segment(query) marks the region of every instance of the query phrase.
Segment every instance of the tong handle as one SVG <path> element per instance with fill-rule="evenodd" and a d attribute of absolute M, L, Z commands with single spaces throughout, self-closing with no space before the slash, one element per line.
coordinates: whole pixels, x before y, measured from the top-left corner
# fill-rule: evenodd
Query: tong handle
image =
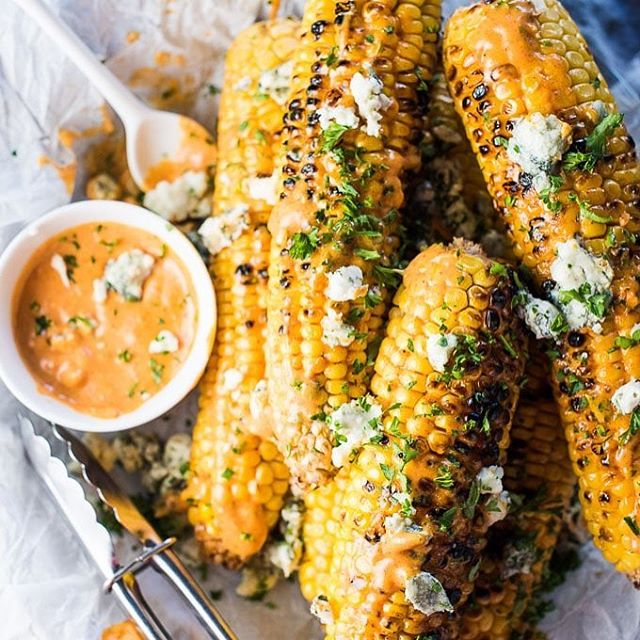
<path fill-rule="evenodd" d="M 213 640 L 239 640 L 217 610 L 211 603 L 202 589 L 193 578 L 173 551 L 168 549 L 151 557 L 155 568 L 166 576 L 189 604 Z"/>
<path fill-rule="evenodd" d="M 171 636 L 163 626 L 147 603 L 135 579 L 131 573 L 122 577 L 122 579 L 113 584 L 111 591 L 115 596 L 131 618 L 148 640 L 172 640 Z"/>

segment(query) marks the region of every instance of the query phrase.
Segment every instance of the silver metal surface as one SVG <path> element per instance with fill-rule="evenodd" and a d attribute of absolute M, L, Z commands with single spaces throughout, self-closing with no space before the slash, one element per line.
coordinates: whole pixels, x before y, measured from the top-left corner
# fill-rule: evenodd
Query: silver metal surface
<path fill-rule="evenodd" d="M 68 430 L 55 424 L 53 431 L 56 436 L 67 445 L 70 456 L 80 464 L 83 475 L 90 484 L 95 487 L 101 500 L 113 510 L 116 518 L 124 527 L 144 544 L 151 542 L 162 543 L 163 539 L 158 535 L 149 522 L 145 519 L 131 500 L 104 469 L 86 446 Z"/>
<path fill-rule="evenodd" d="M 86 498 L 83 488 L 68 472 L 63 462 L 53 455 L 48 441 L 34 431 L 32 424 L 27 418 L 20 416 L 21 434 L 27 455 L 38 475 L 43 481 L 60 509 L 66 517 L 86 551 L 106 580 L 110 582 L 119 568 L 109 533 L 97 520 L 96 513 L 93 507 Z M 127 614 L 131 617 L 148 640 L 171 640 L 171 636 L 162 625 L 146 602 L 132 573 L 127 573 L 114 585 L 112 591 Z"/>
<path fill-rule="evenodd" d="M 68 430 L 57 425 L 53 429 L 55 436 L 66 443 L 70 456 L 81 465 L 84 477 L 95 487 L 101 499 L 111 508 L 120 524 L 141 541 L 147 549 L 144 562 L 135 561 L 126 568 L 138 570 L 148 562 L 168 579 L 191 607 L 210 637 L 216 640 L 238 640 L 236 636 L 201 588 L 184 566 L 173 551 L 168 548 L 168 541 L 164 541 L 142 515 L 133 503 L 103 468 L 86 446 Z M 115 583 L 109 581 L 107 585 L 115 590 L 116 585 L 120 585 L 127 581 L 122 579 Z"/>

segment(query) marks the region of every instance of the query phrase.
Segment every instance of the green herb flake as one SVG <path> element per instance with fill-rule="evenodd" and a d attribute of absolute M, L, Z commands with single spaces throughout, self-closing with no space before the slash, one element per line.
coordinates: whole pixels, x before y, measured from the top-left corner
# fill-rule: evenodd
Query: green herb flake
<path fill-rule="evenodd" d="M 630 528 L 634 535 L 640 537 L 640 528 L 637 523 L 634 517 L 630 516 L 626 516 L 625 518 L 624 516 L 624 521 L 628 526 Z"/>
<path fill-rule="evenodd" d="M 320 244 L 320 240 L 318 236 L 318 230 L 314 228 L 307 233 L 297 232 L 292 236 L 289 248 L 289 254 L 293 259 L 302 260 L 306 259 L 311 256 L 311 255 Z"/>
<path fill-rule="evenodd" d="M 151 358 L 149 362 L 151 373 L 153 379 L 156 384 L 160 384 L 164 373 L 165 366 L 157 361 L 155 358 Z"/>
<path fill-rule="evenodd" d="M 221 474 L 223 479 L 228 480 L 233 476 L 235 472 L 230 468 L 227 467 Z"/>
<path fill-rule="evenodd" d="M 628 443 L 630 439 L 640 431 L 640 409 L 635 409 L 631 415 L 628 429 L 620 435 L 619 440 L 620 444 L 624 445 Z"/>
<path fill-rule="evenodd" d="M 445 533 L 449 531 L 452 525 L 454 519 L 457 513 L 457 507 L 452 507 L 446 511 L 438 520 L 439 530 Z"/>
<path fill-rule="evenodd" d="M 35 332 L 37 336 L 44 334 L 52 325 L 52 320 L 45 315 L 40 315 L 35 317 L 34 321 L 35 323 Z"/>
<path fill-rule="evenodd" d="M 323 131 L 322 136 L 321 150 L 324 152 L 330 152 L 334 150 L 340 142 L 345 133 L 350 129 L 348 126 L 342 125 L 332 121 L 327 128 Z"/>
<path fill-rule="evenodd" d="M 619 113 L 615 113 L 606 115 L 586 139 L 585 145 L 587 150 L 586 152 L 576 151 L 565 154 L 563 161 L 563 166 L 566 171 L 581 170 L 589 172 L 593 171 L 598 161 L 602 159 L 605 155 L 606 143 L 608 139 L 621 124 L 623 120 L 623 115 Z"/>

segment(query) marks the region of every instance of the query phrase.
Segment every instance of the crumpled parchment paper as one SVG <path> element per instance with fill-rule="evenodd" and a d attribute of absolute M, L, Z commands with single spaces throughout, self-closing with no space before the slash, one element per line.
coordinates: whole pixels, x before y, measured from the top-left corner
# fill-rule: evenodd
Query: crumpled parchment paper
<path fill-rule="evenodd" d="M 0 640 L 97 640 L 104 627 L 125 617 L 112 598 L 101 594 L 101 579 L 26 461 L 17 428 L 18 405 L 0 383 Z M 57 132 L 61 126 L 80 131 L 100 124 L 102 99 L 49 39 L 9 0 L 2 0 L 0 27 L 0 250 L 24 223 L 71 198 L 53 166 L 39 167 L 42 155 L 59 164 L 73 163 L 93 140 L 79 140 L 71 152 L 58 141 Z M 50 0 L 62 17 L 119 76 L 128 82 L 135 70 L 153 66 L 156 52 L 185 57 L 185 65 L 165 65 L 160 73 L 176 76 L 187 101 L 182 108 L 213 129 L 217 99 L 208 88 L 210 84 L 221 87 L 224 53 L 234 36 L 266 11 L 260 0 Z M 556 608 L 542 623 L 552 640 L 640 640 L 640 594 L 588 544 L 583 548 L 583 563 L 555 593 Z M 566 4 L 579 21 L 609 79 L 637 138 L 640 134 L 640 16 L 636 0 L 567 0 Z M 233 593 L 238 577 L 221 569 L 211 568 L 206 583 L 208 589 L 225 590 L 218 605 L 242 640 L 317 640 L 321 634 L 294 582 L 282 582 L 263 604 L 244 601 Z M 203 638 L 202 631 L 170 587 L 159 577 L 148 573 L 140 580 L 152 604 L 172 630 L 175 640 Z M 159 423 L 162 430 L 184 428 L 185 418 L 193 412 L 192 400 L 175 409 L 170 420 Z M 284 12 L 299 12 L 303 0 L 284 2 Z M 131 538 L 118 545 L 123 558 L 131 551 Z M 446 15 L 465 0 L 445 0 Z M 144 82 L 135 89 L 145 98 L 151 88 Z M 76 183 L 76 196 L 84 178 L 81 165 Z M 126 42 L 130 31 L 141 34 L 135 42 Z"/>

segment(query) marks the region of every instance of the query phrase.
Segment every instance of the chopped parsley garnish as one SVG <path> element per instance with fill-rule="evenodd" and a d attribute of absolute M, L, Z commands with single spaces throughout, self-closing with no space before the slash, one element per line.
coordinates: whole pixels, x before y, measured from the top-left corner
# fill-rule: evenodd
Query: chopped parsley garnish
<path fill-rule="evenodd" d="M 75 327 L 84 326 L 88 328 L 93 329 L 94 328 L 94 324 L 92 320 L 85 316 L 77 315 L 72 317 L 68 321 L 68 323 Z"/>
<path fill-rule="evenodd" d="M 337 46 L 333 46 L 329 52 L 325 60 L 325 64 L 329 67 L 333 67 L 338 61 L 337 49 L 338 50 Z"/>
<path fill-rule="evenodd" d="M 226 468 L 221 474 L 223 479 L 228 480 L 233 476 L 235 472 L 230 468 Z"/>
<path fill-rule="evenodd" d="M 377 306 L 382 303 L 383 299 L 380 295 L 376 293 L 369 289 L 365 296 L 365 306 L 368 308 L 372 308 Z"/>
<path fill-rule="evenodd" d="M 585 282 L 576 290 L 563 290 L 558 293 L 558 301 L 562 304 L 567 304 L 574 300 L 579 302 L 586 307 L 591 314 L 598 318 L 604 318 L 606 314 L 609 303 L 611 299 L 611 293 L 607 291 L 598 293 L 592 293 L 592 288 L 590 282 Z"/>
<path fill-rule="evenodd" d="M 563 163 L 564 169 L 568 171 L 576 170 L 593 171 L 597 162 L 603 158 L 605 154 L 606 141 L 620 125 L 623 119 L 623 115 L 618 113 L 605 116 L 586 139 L 585 145 L 586 147 L 586 152 L 578 151 L 569 152 L 564 156 Z"/>
<path fill-rule="evenodd" d="M 375 265 L 373 269 L 374 275 L 381 284 L 392 287 L 398 286 L 401 275 L 401 271 L 400 270 L 380 265 Z"/>
<path fill-rule="evenodd" d="M 380 467 L 382 472 L 384 476 L 388 481 L 392 481 L 394 479 L 395 475 L 395 470 L 390 466 L 386 464 L 382 463 L 380 463 Z"/>
<path fill-rule="evenodd" d="M 410 337 L 407 341 L 407 347 L 408 351 L 413 352 L 415 351 L 415 348 L 413 340 Z"/>
<path fill-rule="evenodd" d="M 440 380 L 448 384 L 453 380 L 460 380 L 467 370 L 482 362 L 483 357 L 478 350 L 478 343 L 476 338 L 472 336 L 464 334 L 457 335 L 458 343 L 448 364 L 445 368 L 444 373 L 440 375 Z"/>
<path fill-rule="evenodd" d="M 35 317 L 34 321 L 35 323 L 35 332 L 37 336 L 39 336 L 46 332 L 52 325 L 52 321 L 45 315 L 40 315 Z"/>
<path fill-rule="evenodd" d="M 624 521 L 635 535 L 639 537 L 640 537 L 640 528 L 637 523 L 634 517 L 630 516 L 626 516 L 628 517 L 624 517 Z"/>
<path fill-rule="evenodd" d="M 468 496 L 462 508 L 464 516 L 469 519 L 473 518 L 475 513 L 475 509 L 478 503 L 481 494 L 480 487 L 480 483 L 476 481 L 473 481 L 470 488 Z"/>
<path fill-rule="evenodd" d="M 127 349 L 124 350 L 118 353 L 118 359 L 122 360 L 123 362 L 128 363 L 132 360 L 132 353 Z"/>
<path fill-rule="evenodd" d="M 153 380 L 156 384 L 160 384 L 164 372 L 165 366 L 157 361 L 155 358 L 151 358 L 149 362 L 150 367 Z"/>
<path fill-rule="evenodd" d="M 355 249 L 355 254 L 360 257 L 367 261 L 378 260 L 381 256 L 378 251 L 360 248 Z"/>
<path fill-rule="evenodd" d="M 436 476 L 434 480 L 435 484 L 443 488 L 449 488 L 453 487 L 454 483 L 450 468 L 446 465 L 440 465 L 438 469 L 438 476 Z"/>
<path fill-rule="evenodd" d="M 238 128 L 239 128 L 239 131 L 243 131 L 247 129 L 249 125 L 249 123 L 246 119 L 245 121 L 241 122 Z"/>
<path fill-rule="evenodd" d="M 347 126 L 339 124 L 335 122 L 331 122 L 328 127 L 323 131 L 321 149 L 324 152 L 329 152 L 335 149 L 335 148 L 340 142 L 343 136 L 350 128 Z"/>
<path fill-rule="evenodd" d="M 636 329 L 630 336 L 618 336 L 614 342 L 614 346 L 623 349 L 627 349 L 636 346 L 640 343 L 640 329 Z"/>
<path fill-rule="evenodd" d="M 505 335 L 499 335 L 500 339 L 505 349 L 510 356 L 514 358 L 518 358 L 518 353 L 511 343 Z"/>
<path fill-rule="evenodd" d="M 209 593 L 209 598 L 213 601 L 217 601 L 221 599 L 224 593 L 222 589 L 218 589 L 220 590 L 210 590 Z"/>
<path fill-rule="evenodd" d="M 312 228 L 308 233 L 300 232 L 295 233 L 292 237 L 289 249 L 289 254 L 292 258 L 300 260 L 306 259 L 313 253 L 320 243 L 318 236 L 318 231 L 316 228 Z"/>
<path fill-rule="evenodd" d="M 495 275 L 501 277 L 508 277 L 508 270 L 506 266 L 497 262 L 493 262 L 490 268 L 490 274 Z"/>
<path fill-rule="evenodd" d="M 457 512 L 457 507 L 452 507 L 446 511 L 438 520 L 439 530 L 442 532 L 448 532 L 450 529 L 454 519 Z"/>
<path fill-rule="evenodd" d="M 71 254 L 67 254 L 62 256 L 66 267 L 66 273 L 68 278 L 70 282 L 75 282 L 74 273 L 75 270 L 78 266 L 78 264 L 76 256 Z"/>
<path fill-rule="evenodd" d="M 207 88 L 209 95 L 216 95 L 220 93 L 221 93 L 221 89 L 215 85 L 213 84 L 208 84 Z"/>
<path fill-rule="evenodd" d="M 593 212 L 590 206 L 587 202 L 580 200 L 575 192 L 568 195 L 569 200 L 578 204 L 579 208 L 580 217 L 590 220 L 597 223 L 605 224 L 614 221 L 610 216 L 601 216 Z"/>
<path fill-rule="evenodd" d="M 625 444 L 635 435 L 640 431 L 640 410 L 635 409 L 631 415 L 630 419 L 629 428 L 624 432 L 620 435 L 619 440 L 620 444 Z"/>

